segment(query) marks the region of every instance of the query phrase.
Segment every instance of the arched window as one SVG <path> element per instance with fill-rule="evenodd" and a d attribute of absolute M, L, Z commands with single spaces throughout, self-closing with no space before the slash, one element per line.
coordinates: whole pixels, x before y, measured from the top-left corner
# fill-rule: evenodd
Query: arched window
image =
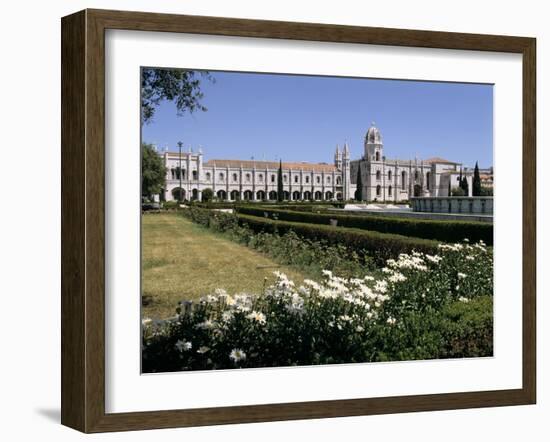
<path fill-rule="evenodd" d="M 388 194 L 391 198 L 392 194 L 392 188 L 391 184 L 388 188 Z"/>
<path fill-rule="evenodd" d="M 211 175 L 208 171 L 206 174 L 206 180 L 209 181 L 210 181 L 211 177 Z"/>
<path fill-rule="evenodd" d="M 331 178 L 329 175 L 327 178 L 327 183 L 330 184 L 331 182 Z"/>
<path fill-rule="evenodd" d="M 275 183 L 276 176 L 275 175 L 271 175 L 271 183 Z"/>
<path fill-rule="evenodd" d="M 391 181 L 392 177 L 392 172 L 390 169 L 388 172 L 388 180 Z"/>
<path fill-rule="evenodd" d="M 224 181 L 225 176 L 224 175 L 223 173 L 220 173 L 219 176 L 220 181 Z M 206 175 L 208 176 L 208 174 Z M 208 179 L 210 178 L 206 178 Z"/>
<path fill-rule="evenodd" d="M 178 187 L 173 189 L 171 191 L 173 199 L 176 200 L 181 201 L 185 199 L 186 194 L 185 190 Z"/>
<path fill-rule="evenodd" d="M 341 179 L 342 178 L 338 177 L 336 179 L 336 185 L 341 185 Z"/>
<path fill-rule="evenodd" d="M 376 195 L 378 198 L 381 194 L 381 186 L 379 185 L 377 185 L 376 190 Z"/>
<path fill-rule="evenodd" d="M 305 182 L 308 183 L 309 183 L 309 176 L 306 176 L 305 178 Z"/>
<path fill-rule="evenodd" d="M 286 184 L 287 181 L 287 177 L 288 178 L 286 174 L 284 175 L 283 176 L 283 180 Z"/>
<path fill-rule="evenodd" d="M 414 176 L 415 181 L 417 181 L 419 176 L 418 173 L 418 171 L 415 171 Z"/>
<path fill-rule="evenodd" d="M 427 185 L 426 183 L 427 190 L 430 190 L 430 180 L 431 176 L 430 172 L 427 172 L 426 177 L 426 181 Z"/>
<path fill-rule="evenodd" d="M 248 172 L 245 176 L 246 180 L 246 182 L 250 182 L 251 178 L 250 172 L 249 174 Z"/>
<path fill-rule="evenodd" d="M 173 167 L 171 170 L 171 175 L 172 179 L 175 179 L 176 173 L 176 171 Z"/>
<path fill-rule="evenodd" d="M 192 178 L 193 180 L 197 180 L 198 174 L 199 173 L 195 170 L 193 170 L 192 173 Z"/>
<path fill-rule="evenodd" d="M 258 177 L 259 182 L 262 183 L 263 181 L 263 175 L 261 174 L 259 174 Z"/>
<path fill-rule="evenodd" d="M 298 175 L 295 175 L 294 178 L 294 182 L 297 183 L 298 183 L 299 179 Z"/>
<path fill-rule="evenodd" d="M 405 190 L 406 182 L 406 172 L 402 170 L 401 177 L 402 190 Z"/>
<path fill-rule="evenodd" d="M 375 154 L 375 159 L 376 161 L 380 161 L 380 153 L 377 151 Z"/>
<path fill-rule="evenodd" d="M 376 173 L 376 180 L 379 181 L 381 180 L 381 172 L 378 170 Z"/>
<path fill-rule="evenodd" d="M 321 177 L 319 176 L 317 176 L 316 179 L 317 184 L 320 184 L 321 180 Z"/>
<path fill-rule="evenodd" d="M 233 181 L 236 182 L 238 181 L 238 175 L 239 174 L 235 173 L 233 175 Z"/>

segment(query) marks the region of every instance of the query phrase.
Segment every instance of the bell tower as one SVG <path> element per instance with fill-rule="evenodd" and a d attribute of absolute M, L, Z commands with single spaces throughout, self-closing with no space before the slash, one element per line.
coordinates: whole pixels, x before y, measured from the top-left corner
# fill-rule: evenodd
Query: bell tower
<path fill-rule="evenodd" d="M 372 122 L 371 126 L 368 130 L 365 137 L 364 152 L 365 160 L 372 162 L 382 161 L 383 155 L 383 143 L 381 134 L 379 130 L 376 126 L 374 122 Z"/>

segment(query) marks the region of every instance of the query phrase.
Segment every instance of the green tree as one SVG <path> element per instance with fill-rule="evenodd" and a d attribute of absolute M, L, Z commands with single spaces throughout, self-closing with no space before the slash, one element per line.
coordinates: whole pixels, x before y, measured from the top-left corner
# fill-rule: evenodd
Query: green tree
<path fill-rule="evenodd" d="M 212 189 L 208 188 L 202 191 L 202 201 L 205 202 L 209 202 L 213 200 L 214 194 Z"/>
<path fill-rule="evenodd" d="M 277 201 L 281 203 L 284 199 L 283 177 L 282 166 L 282 160 L 280 160 L 277 179 Z"/>
<path fill-rule="evenodd" d="M 359 161 L 358 166 L 358 168 L 356 184 L 357 186 L 355 195 L 355 199 L 358 201 L 363 201 L 364 199 L 363 190 L 363 186 L 361 170 L 361 164 Z"/>
<path fill-rule="evenodd" d="M 464 189 L 463 191 L 462 187 L 453 187 L 451 191 L 451 196 L 455 196 L 456 197 L 460 196 L 464 196 Z"/>
<path fill-rule="evenodd" d="M 481 180 L 479 171 L 478 162 L 476 161 L 472 186 L 472 195 L 475 196 L 481 196 Z"/>
<path fill-rule="evenodd" d="M 141 174 L 142 182 L 142 196 L 152 200 L 153 195 L 160 194 L 161 190 L 165 187 L 166 167 L 165 167 L 161 157 L 157 153 L 151 144 L 142 143 L 142 160 L 141 164 L 142 168 Z"/>
<path fill-rule="evenodd" d="M 141 120 L 142 124 L 152 121 L 157 106 L 164 100 L 171 101 L 175 103 L 177 110 L 179 116 L 187 111 L 191 113 L 197 110 L 206 111 L 207 109 L 201 103 L 203 94 L 200 88 L 201 82 L 199 76 L 213 81 L 209 73 L 205 71 L 195 71 L 179 69 L 147 68 L 141 69 Z"/>
<path fill-rule="evenodd" d="M 448 196 L 452 196 L 451 185 L 451 180 L 449 177 L 448 190 Z"/>
<path fill-rule="evenodd" d="M 464 196 L 468 196 L 469 194 L 469 186 L 466 175 L 462 179 L 461 185 L 460 186 L 464 192 Z"/>

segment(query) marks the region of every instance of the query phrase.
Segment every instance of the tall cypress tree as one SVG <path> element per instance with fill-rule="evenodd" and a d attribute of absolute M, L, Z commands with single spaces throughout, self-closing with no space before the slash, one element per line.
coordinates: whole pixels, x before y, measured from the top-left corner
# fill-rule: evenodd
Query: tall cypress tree
<path fill-rule="evenodd" d="M 448 189 L 448 195 L 449 197 L 453 195 L 450 194 L 452 194 L 451 183 L 451 178 L 449 178 Z"/>
<path fill-rule="evenodd" d="M 356 190 L 356 198 L 359 202 L 364 200 L 363 191 L 363 186 L 361 170 L 361 164 L 359 161 L 358 166 L 358 168 L 356 184 L 357 185 Z"/>
<path fill-rule="evenodd" d="M 480 196 L 481 194 L 481 182 L 478 164 L 478 162 L 476 161 L 472 186 L 472 195 L 475 196 Z"/>
<path fill-rule="evenodd" d="M 278 171 L 277 184 L 277 201 L 281 203 L 284 199 L 283 179 L 282 166 L 282 160 L 280 160 L 280 163 Z"/>

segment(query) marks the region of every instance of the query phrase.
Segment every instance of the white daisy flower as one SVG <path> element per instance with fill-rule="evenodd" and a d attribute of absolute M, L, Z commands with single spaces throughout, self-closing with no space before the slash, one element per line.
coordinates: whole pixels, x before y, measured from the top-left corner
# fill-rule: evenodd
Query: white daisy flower
<path fill-rule="evenodd" d="M 232 360 L 236 363 L 246 359 L 246 354 L 243 350 L 235 348 L 230 352 L 229 358 Z"/>
<path fill-rule="evenodd" d="M 175 345 L 175 348 L 180 352 L 187 351 L 191 349 L 192 347 L 192 343 L 188 341 L 178 340 Z"/>

